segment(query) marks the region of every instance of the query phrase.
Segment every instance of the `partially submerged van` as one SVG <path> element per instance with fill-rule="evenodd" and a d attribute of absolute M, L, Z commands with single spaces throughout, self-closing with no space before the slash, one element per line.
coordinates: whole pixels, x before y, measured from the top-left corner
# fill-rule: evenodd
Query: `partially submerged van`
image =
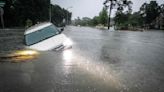
<path fill-rule="evenodd" d="M 47 22 L 45 23 L 38 24 L 27 29 L 24 34 L 25 39 L 25 43 L 27 47 L 28 48 L 41 51 L 45 51 L 54 49 L 57 50 L 61 49 L 65 47 L 71 46 L 72 44 L 72 43 L 62 32 L 61 34 L 62 30 L 60 30 L 54 25 L 51 23 Z"/>

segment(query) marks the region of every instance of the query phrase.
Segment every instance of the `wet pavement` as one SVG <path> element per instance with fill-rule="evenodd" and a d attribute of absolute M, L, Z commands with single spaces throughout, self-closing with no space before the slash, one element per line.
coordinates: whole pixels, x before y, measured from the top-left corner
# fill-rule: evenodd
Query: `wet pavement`
<path fill-rule="evenodd" d="M 101 30 L 85 27 L 76 27 L 70 26 L 65 29 L 64 33 L 72 40 L 73 44 L 73 48 L 62 51 L 55 51 L 39 52 L 32 58 L 27 59 L 27 57 L 6 57 L 8 53 L 12 54 L 18 51 L 22 51 L 26 48 L 23 44 L 23 32 L 17 31 L 0 32 L 0 56 L 0 92 L 164 92 L 164 40 L 164 32 L 159 31 L 141 32 L 135 32 L 125 31 L 127 32 L 118 31 L 112 32 Z"/>

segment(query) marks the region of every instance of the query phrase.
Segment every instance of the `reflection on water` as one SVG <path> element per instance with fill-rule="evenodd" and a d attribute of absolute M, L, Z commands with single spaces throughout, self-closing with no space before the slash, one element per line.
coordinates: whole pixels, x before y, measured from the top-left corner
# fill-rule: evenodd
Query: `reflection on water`
<path fill-rule="evenodd" d="M 108 87 L 116 88 L 120 88 L 121 86 L 121 84 L 119 80 L 116 75 L 115 76 L 113 69 L 108 66 L 102 63 L 98 62 L 95 61 L 90 59 L 89 57 L 85 56 L 83 56 L 79 55 L 72 50 L 67 50 L 63 52 L 64 66 L 64 72 L 68 74 L 69 73 L 71 73 L 70 69 L 72 68 L 70 67 L 75 67 L 76 65 L 77 69 L 76 71 L 82 71 L 86 74 L 88 75 L 85 75 L 100 84 L 102 83 L 102 85 L 106 85 Z"/>
<path fill-rule="evenodd" d="M 7 61 L 18 62 L 31 60 L 36 58 L 39 54 L 39 52 L 32 50 L 19 50 L 21 51 L 16 51 L 12 53 L 2 57 L 0 58 L 4 61 Z"/>
<path fill-rule="evenodd" d="M 37 51 L 31 50 L 23 50 L 21 51 L 17 51 L 14 53 L 12 54 L 19 56 L 17 55 L 25 56 L 29 55 L 30 56 L 37 55 L 39 53 Z"/>
<path fill-rule="evenodd" d="M 39 53 L 37 51 L 31 50 L 24 50 L 20 51 L 17 51 L 14 53 L 10 55 L 14 57 L 11 59 L 17 62 L 21 61 L 25 61 L 35 59 L 38 55 Z"/>
<path fill-rule="evenodd" d="M 66 62 L 70 62 L 73 56 L 72 54 L 72 50 L 67 50 L 63 51 L 63 58 Z"/>
<path fill-rule="evenodd" d="M 67 49 L 69 50 L 64 50 L 63 53 L 64 67 L 64 71 L 66 74 L 70 74 L 71 71 L 70 70 L 71 64 L 72 66 L 72 61 L 73 55 L 72 50 Z"/>
<path fill-rule="evenodd" d="M 79 60 L 79 61 L 75 63 L 78 64 L 78 68 L 82 70 L 88 74 L 91 75 L 89 76 L 93 78 L 91 79 L 94 79 L 99 83 L 105 84 L 107 86 L 111 86 L 113 88 L 120 87 L 120 83 L 118 79 L 114 73 L 114 71 L 108 66 L 104 64 L 99 62 L 95 62 L 89 59 L 84 58 L 86 59 L 83 58 L 85 57 L 78 57 L 83 60 Z"/>

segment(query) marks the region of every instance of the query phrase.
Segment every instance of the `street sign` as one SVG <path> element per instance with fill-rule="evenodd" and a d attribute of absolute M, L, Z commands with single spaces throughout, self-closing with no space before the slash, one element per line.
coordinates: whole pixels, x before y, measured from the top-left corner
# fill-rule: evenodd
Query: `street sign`
<path fill-rule="evenodd" d="M 0 7 L 4 7 L 5 3 L 6 2 L 0 1 Z"/>

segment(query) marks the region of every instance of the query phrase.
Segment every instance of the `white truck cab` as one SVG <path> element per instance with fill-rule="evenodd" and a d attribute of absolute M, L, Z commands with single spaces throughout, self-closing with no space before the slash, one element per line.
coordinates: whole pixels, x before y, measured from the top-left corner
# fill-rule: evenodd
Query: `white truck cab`
<path fill-rule="evenodd" d="M 47 22 L 49 23 L 44 23 L 38 24 L 27 29 L 24 34 L 25 39 L 25 43 L 27 47 L 27 48 L 41 51 L 45 51 L 54 49 L 58 49 L 62 48 L 67 45 L 71 45 L 70 43 L 72 42 L 68 42 L 68 38 L 63 34 L 61 32 L 61 30 L 60 30 L 55 26 L 51 23 Z"/>

